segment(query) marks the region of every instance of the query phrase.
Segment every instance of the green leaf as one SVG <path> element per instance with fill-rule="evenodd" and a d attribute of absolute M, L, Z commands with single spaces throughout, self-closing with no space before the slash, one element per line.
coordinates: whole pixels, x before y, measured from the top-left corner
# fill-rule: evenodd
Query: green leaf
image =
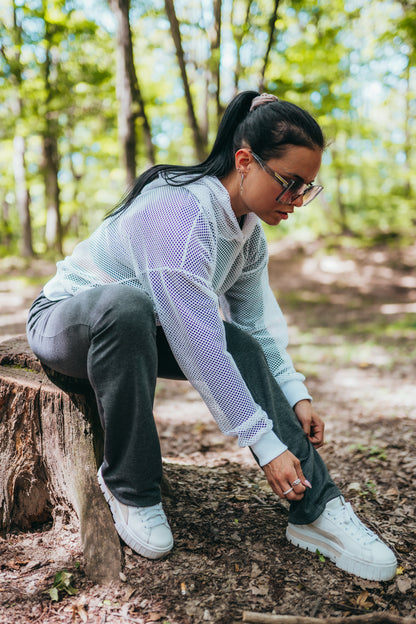
<path fill-rule="evenodd" d="M 318 557 L 319 561 L 324 562 L 326 561 L 324 555 L 323 556 L 317 548 L 316 551 L 315 551 Z"/>
<path fill-rule="evenodd" d="M 59 601 L 59 593 L 57 587 L 53 587 L 51 588 L 45 592 L 49 594 L 52 601 Z"/>
<path fill-rule="evenodd" d="M 59 601 L 59 592 L 62 591 L 66 592 L 69 595 L 74 595 L 77 593 L 77 589 L 72 586 L 73 574 L 65 570 L 59 570 L 55 575 L 52 587 L 44 592 L 50 595 L 52 601 Z"/>

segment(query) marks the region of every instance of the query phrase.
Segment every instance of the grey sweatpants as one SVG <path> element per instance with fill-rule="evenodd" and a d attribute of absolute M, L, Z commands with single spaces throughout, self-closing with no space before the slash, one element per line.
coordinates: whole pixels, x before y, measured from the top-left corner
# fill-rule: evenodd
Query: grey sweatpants
<path fill-rule="evenodd" d="M 94 391 L 104 432 L 104 457 L 102 473 L 108 487 L 122 503 L 137 506 L 149 506 L 160 502 L 160 484 L 162 473 L 162 465 L 159 441 L 153 415 L 153 404 L 157 377 L 185 379 L 174 357 L 161 327 L 156 326 L 152 303 L 148 296 L 136 288 L 124 285 L 109 285 L 86 290 L 64 300 L 52 302 L 41 293 L 30 309 L 27 325 L 29 345 L 42 362 L 54 370 L 70 377 L 88 379 Z M 297 418 L 271 372 L 259 343 L 249 335 L 233 325 L 225 322 L 227 346 L 256 402 L 263 408 L 273 422 L 274 431 L 301 462 L 303 472 L 313 487 L 306 491 L 303 500 L 290 505 L 289 520 L 296 524 L 308 524 L 321 515 L 326 503 L 340 493 L 330 477 L 323 461 L 305 435 Z"/>

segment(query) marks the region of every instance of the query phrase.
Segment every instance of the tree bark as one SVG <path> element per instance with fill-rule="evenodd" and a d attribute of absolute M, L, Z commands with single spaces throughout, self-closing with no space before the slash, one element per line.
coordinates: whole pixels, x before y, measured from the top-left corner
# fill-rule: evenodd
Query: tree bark
<path fill-rule="evenodd" d="M 47 248 L 56 250 L 61 254 L 63 253 L 62 240 L 62 229 L 60 209 L 60 191 L 58 182 L 59 162 L 57 139 L 53 129 L 54 124 L 51 124 L 47 119 L 45 132 L 43 136 L 43 170 L 45 191 L 46 219 L 45 237 Z"/>
<path fill-rule="evenodd" d="M 196 155 L 200 162 L 206 158 L 205 146 L 200 128 L 197 121 L 193 104 L 187 72 L 179 24 L 175 10 L 173 0 L 165 0 L 165 9 L 170 24 L 170 28 L 176 51 L 176 54 L 180 70 L 187 108 L 188 119 L 193 135 Z"/>
<path fill-rule="evenodd" d="M 155 164 L 156 160 L 150 124 L 147 114 L 144 100 L 140 86 L 135 72 L 134 72 L 136 77 L 135 80 L 135 100 L 139 106 L 139 116 L 142 121 L 142 126 L 143 134 L 146 150 L 147 158 L 151 164 Z"/>
<path fill-rule="evenodd" d="M 73 380 L 66 393 L 56 387 L 56 383 L 68 383 L 70 379 L 48 372 L 55 383 L 52 384 L 27 345 L 26 338 L 22 336 L 0 343 L 0 530 L 7 530 L 14 525 L 27 530 L 34 522 L 58 517 L 59 510 L 66 509 L 70 515 L 78 514 L 87 575 L 98 582 L 118 580 L 121 569 L 121 547 L 110 511 L 101 493 L 96 476 L 97 466 L 102 461 L 103 435 L 94 398 L 88 385 Z"/>
<path fill-rule="evenodd" d="M 259 91 L 262 92 L 265 87 L 265 75 L 269 60 L 270 54 L 271 49 L 274 42 L 275 30 L 275 25 L 277 17 L 277 12 L 279 5 L 279 0 L 274 0 L 274 7 L 271 15 L 269 21 L 269 31 L 268 44 L 266 52 L 264 58 L 259 87 Z"/>
<path fill-rule="evenodd" d="M 214 18 L 214 35 L 211 41 L 211 71 L 213 83 L 214 83 L 216 88 L 215 95 L 217 125 L 219 124 L 223 110 L 220 101 L 220 88 L 221 84 L 220 77 L 220 52 L 221 40 L 222 8 L 222 0 L 214 0 L 213 6 Z"/>
<path fill-rule="evenodd" d="M 231 24 L 233 37 L 236 48 L 236 63 L 234 73 L 234 89 L 237 93 L 239 86 L 239 82 L 242 70 L 240 52 L 244 38 L 250 27 L 250 11 L 252 3 L 252 0 L 247 0 L 245 19 L 244 23 L 240 26 L 234 24 L 234 18 L 235 0 L 233 0 L 231 15 Z"/>
<path fill-rule="evenodd" d="M 117 76 L 116 91 L 119 104 L 118 119 L 118 131 L 121 150 L 121 159 L 126 172 L 126 183 L 129 188 L 133 185 L 136 177 L 136 149 L 137 145 L 136 132 L 136 118 L 141 117 L 147 156 L 152 165 L 155 161 L 154 149 L 151 136 L 150 125 L 145 111 L 145 107 L 138 81 L 134 63 L 132 37 L 129 18 L 130 0 L 109 0 L 110 7 L 116 17 L 117 23 Z"/>
<path fill-rule="evenodd" d="M 34 257 L 30 210 L 30 197 L 26 179 L 26 169 L 25 160 L 26 142 L 23 136 L 16 133 L 14 137 L 13 144 L 14 150 L 13 165 L 15 184 L 16 205 L 20 223 L 22 235 L 20 242 L 20 252 L 23 257 Z"/>
<path fill-rule="evenodd" d="M 336 195 L 339 214 L 339 226 L 340 224 L 342 234 L 346 234 L 350 232 L 347 222 L 347 214 L 346 207 L 344 203 L 342 195 L 341 186 L 343 180 L 345 176 L 343 171 L 337 167 L 335 176 L 336 184 Z"/>
<path fill-rule="evenodd" d="M 26 145 L 23 133 L 19 131 L 20 120 L 23 118 L 23 100 L 20 94 L 22 82 L 22 70 L 20 58 L 21 54 L 22 38 L 22 31 L 17 19 L 16 6 L 13 1 L 13 22 L 12 35 L 14 46 L 14 62 L 10 65 L 15 68 L 13 74 L 16 85 L 17 94 L 13 105 L 13 113 L 17 121 L 16 126 L 16 130 L 13 143 L 14 150 L 13 165 L 15 184 L 16 205 L 20 223 L 22 235 L 20 241 L 20 252 L 23 257 L 31 257 L 34 255 L 32 238 L 32 232 L 30 210 L 30 197 L 26 177 L 26 166 L 25 159 Z M 7 63 L 11 64 L 4 49 L 2 47 L 2 52 Z"/>
<path fill-rule="evenodd" d="M 62 255 L 62 232 L 60 208 L 60 191 L 58 182 L 59 164 L 59 156 L 57 139 L 58 131 L 56 120 L 54 116 L 54 112 L 51 108 L 51 102 L 53 98 L 53 88 L 51 82 L 51 71 L 53 63 L 52 56 L 52 34 L 50 31 L 50 25 L 45 16 L 45 29 L 46 51 L 45 60 L 43 64 L 44 82 L 44 86 L 46 94 L 45 103 L 45 124 L 43 132 L 43 169 L 45 192 L 46 216 L 46 223 L 45 238 L 48 249 L 55 249 Z"/>
<path fill-rule="evenodd" d="M 11 244 L 13 239 L 13 234 L 12 229 L 9 218 L 10 212 L 10 206 L 6 198 L 4 197 L 0 208 L 1 212 L 0 219 L 0 243 L 8 248 Z"/>
<path fill-rule="evenodd" d="M 410 63 L 408 63 L 405 72 L 406 89 L 405 92 L 405 104 L 404 127 L 405 140 L 403 149 L 406 157 L 406 160 L 404 164 L 404 170 L 406 175 L 405 184 L 405 197 L 410 199 L 412 196 L 412 182 L 413 178 L 411 165 L 413 144 L 412 135 L 412 123 L 413 115 L 411 110 L 413 97 L 410 82 Z"/>

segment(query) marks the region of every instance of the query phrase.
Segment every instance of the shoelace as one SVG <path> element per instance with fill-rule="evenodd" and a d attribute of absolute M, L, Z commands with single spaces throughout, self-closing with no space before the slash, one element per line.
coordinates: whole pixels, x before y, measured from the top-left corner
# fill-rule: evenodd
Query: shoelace
<path fill-rule="evenodd" d="M 346 530 L 359 542 L 362 544 L 367 544 L 378 539 L 377 535 L 362 523 L 353 511 L 350 503 L 346 503 L 336 512 L 331 512 L 331 514 L 339 523 L 344 525 Z"/>
<path fill-rule="evenodd" d="M 162 507 L 161 503 L 150 507 L 136 508 L 137 512 L 147 528 L 151 528 L 159 525 L 167 523 L 167 519 Z"/>

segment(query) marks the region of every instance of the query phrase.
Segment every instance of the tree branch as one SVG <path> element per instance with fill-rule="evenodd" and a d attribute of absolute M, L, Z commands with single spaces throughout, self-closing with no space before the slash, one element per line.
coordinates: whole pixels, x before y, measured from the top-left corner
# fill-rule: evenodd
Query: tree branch
<path fill-rule="evenodd" d="M 265 54 L 264 59 L 259 88 L 259 91 L 263 91 L 264 87 L 264 83 L 265 75 L 269 59 L 271 49 L 274 42 L 275 29 L 275 25 L 277 17 L 277 12 L 279 5 L 280 0 L 274 0 L 274 7 L 271 15 L 269 21 L 269 36 L 267 49 Z"/>
<path fill-rule="evenodd" d="M 377 612 L 361 615 L 349 616 L 348 618 L 340 617 L 330 617 L 325 619 L 305 616 L 279 615 L 245 611 L 243 614 L 243 622 L 247 622 L 255 624 L 322 624 L 323 620 L 327 624 L 416 624 L 416 619 L 409 617 L 403 617 L 383 612 Z"/>

